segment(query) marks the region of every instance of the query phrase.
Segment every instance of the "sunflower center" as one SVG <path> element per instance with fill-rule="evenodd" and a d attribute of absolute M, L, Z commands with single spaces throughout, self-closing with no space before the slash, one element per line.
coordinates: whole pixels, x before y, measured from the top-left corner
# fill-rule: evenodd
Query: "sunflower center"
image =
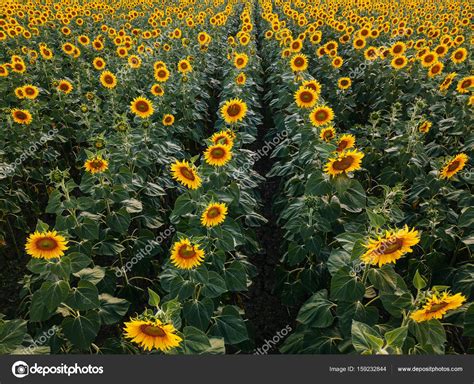
<path fill-rule="evenodd" d="M 16 113 L 16 117 L 21 120 L 26 120 L 26 118 L 27 118 L 25 113 L 21 111 L 17 111 Z"/>
<path fill-rule="evenodd" d="M 305 91 L 301 93 L 300 97 L 301 101 L 306 102 L 304 103 L 309 103 L 313 101 L 313 96 L 311 92 L 309 92 Z"/>
<path fill-rule="evenodd" d="M 212 158 L 220 159 L 221 158 L 225 157 L 226 153 L 222 148 L 216 148 L 212 150 L 211 153 Z"/>
<path fill-rule="evenodd" d="M 240 105 L 236 104 L 233 104 L 228 107 L 227 112 L 230 115 L 228 116 L 234 117 L 240 114 L 241 110 L 241 109 Z"/>
<path fill-rule="evenodd" d="M 113 83 L 113 79 L 110 75 L 106 75 L 108 76 L 105 76 L 104 80 L 107 84 L 111 84 Z"/>
<path fill-rule="evenodd" d="M 35 93 L 34 90 L 35 89 L 30 88 L 26 88 L 25 91 L 25 93 L 29 95 L 33 95 Z"/>
<path fill-rule="evenodd" d="M 403 244 L 403 240 L 397 237 L 394 241 L 390 239 L 384 242 L 378 247 L 377 252 L 386 255 L 386 254 L 390 254 L 395 252 L 402 248 Z"/>
<path fill-rule="evenodd" d="M 302 67 L 304 64 L 304 60 L 301 58 L 296 58 L 294 62 L 295 66 L 300 67 Z"/>
<path fill-rule="evenodd" d="M 138 101 L 136 104 L 136 109 L 141 112 L 147 112 L 149 109 L 149 107 L 147 103 L 143 101 Z"/>
<path fill-rule="evenodd" d="M 193 171 L 186 167 L 181 167 L 180 171 L 181 173 L 186 179 L 191 180 L 195 180 L 195 177 Z"/>
<path fill-rule="evenodd" d="M 102 161 L 97 159 L 98 160 L 94 160 L 91 162 L 91 166 L 95 169 L 99 169 L 103 166 L 103 162 Z"/>
<path fill-rule="evenodd" d="M 209 210 L 207 213 L 207 217 L 212 219 L 218 217 L 220 214 L 221 213 L 219 208 L 215 207 L 214 207 L 210 209 Z"/>
<path fill-rule="evenodd" d="M 158 337 L 162 337 L 166 336 L 166 332 L 159 326 L 155 326 L 147 324 L 140 326 L 140 330 L 144 333 L 149 336 Z"/>
<path fill-rule="evenodd" d="M 192 258 L 196 255 L 196 252 L 193 246 L 188 245 L 183 245 L 180 249 L 179 251 L 179 255 L 183 258 L 187 259 Z"/>
<path fill-rule="evenodd" d="M 460 161 L 458 160 L 453 161 L 448 167 L 447 170 L 450 172 L 454 171 L 459 167 L 460 163 Z"/>
<path fill-rule="evenodd" d="M 56 248 L 57 247 L 57 243 L 54 239 L 50 238 L 42 238 L 38 240 L 36 244 L 39 249 L 44 250 L 51 250 Z"/>
<path fill-rule="evenodd" d="M 462 81 L 461 87 L 462 89 L 469 88 L 471 84 L 471 82 L 469 79 L 467 80 L 463 82 Z"/>
<path fill-rule="evenodd" d="M 434 56 L 430 55 L 429 54 L 426 58 L 425 56 L 425 62 L 429 63 L 433 61 L 434 60 Z"/>
<path fill-rule="evenodd" d="M 463 56 L 464 55 L 460 52 L 458 52 L 455 54 L 455 58 L 457 59 L 461 59 Z"/>
<path fill-rule="evenodd" d="M 319 121 L 325 121 L 328 117 L 328 113 L 326 111 L 322 110 L 319 110 L 315 115 L 316 120 Z"/>
<path fill-rule="evenodd" d="M 348 143 L 346 140 L 343 140 L 338 144 L 337 151 L 342 151 L 347 147 Z"/>
<path fill-rule="evenodd" d="M 352 156 L 347 156 L 343 158 L 334 162 L 333 164 L 333 168 L 339 171 L 343 171 L 347 169 L 353 164 L 354 160 Z"/>
<path fill-rule="evenodd" d="M 443 301 L 440 303 L 431 305 L 430 309 L 428 311 L 427 309 L 427 313 L 434 313 L 444 308 L 448 303 Z"/>
<path fill-rule="evenodd" d="M 162 70 L 158 72 L 158 77 L 161 78 L 165 78 L 166 76 L 166 72 L 163 70 Z"/>

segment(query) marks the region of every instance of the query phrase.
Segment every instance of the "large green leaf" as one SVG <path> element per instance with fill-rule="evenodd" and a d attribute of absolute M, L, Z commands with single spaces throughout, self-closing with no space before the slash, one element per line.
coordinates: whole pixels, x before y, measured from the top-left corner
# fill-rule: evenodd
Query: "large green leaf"
<path fill-rule="evenodd" d="M 333 312 L 332 314 L 331 309 L 337 305 L 327 299 L 328 294 L 327 290 L 321 290 L 315 294 L 303 304 L 299 311 L 297 318 L 297 321 L 303 324 L 314 327 L 323 328 L 330 326 L 334 320 Z"/>
<path fill-rule="evenodd" d="M 80 349 L 87 349 L 98 334 L 100 327 L 100 318 L 98 312 L 92 311 L 84 315 L 81 315 L 77 317 L 67 317 L 63 320 L 62 325 L 63 331 L 68 340 L 72 342 L 73 345 Z"/>
<path fill-rule="evenodd" d="M 201 330 L 206 330 L 209 324 L 212 315 L 214 310 L 214 304 L 212 300 L 208 298 L 205 298 L 201 300 L 191 300 L 184 303 L 183 308 L 183 316 L 189 325 L 196 327 Z"/>
<path fill-rule="evenodd" d="M 353 321 L 351 330 L 352 338 L 352 344 L 357 352 L 364 354 L 374 354 L 380 351 L 384 344 L 384 340 L 380 334 L 377 330 L 363 323 L 357 321 Z"/>
<path fill-rule="evenodd" d="M 332 277 L 331 282 L 331 299 L 339 300 L 349 302 L 353 302 L 361 300 L 364 296 L 365 288 L 363 284 L 359 282 L 357 277 L 351 275 L 350 267 L 343 267 Z"/>
<path fill-rule="evenodd" d="M 240 262 L 236 260 L 231 263 L 231 264 L 224 269 L 224 276 L 226 284 L 228 290 L 232 292 L 241 291 L 247 291 L 247 277 L 245 267 Z"/>
<path fill-rule="evenodd" d="M 114 324 L 120 321 L 127 312 L 130 304 L 127 300 L 115 297 L 105 293 L 104 293 L 99 296 L 100 304 L 99 311 L 98 311 L 102 324 Z"/>
<path fill-rule="evenodd" d="M 71 292 L 66 300 L 66 304 L 72 308 L 76 310 L 85 310 L 94 309 L 99 307 L 99 295 L 97 287 L 92 283 L 88 281 L 79 281 L 77 288 L 73 288 L 72 292 Z"/>
<path fill-rule="evenodd" d="M 473 302 L 468 308 L 465 314 L 464 325 L 464 330 L 463 335 L 466 337 L 474 337 L 474 303 Z"/>
<path fill-rule="evenodd" d="M 41 296 L 48 311 L 52 312 L 56 310 L 61 303 L 65 300 L 68 295 L 70 289 L 69 285 L 66 281 L 60 280 L 55 282 L 50 282 L 48 281 L 43 283 L 40 289 Z"/>
<path fill-rule="evenodd" d="M 23 320 L 10 320 L 4 321 L 0 320 L 0 354 L 6 354 L 10 353 L 16 349 L 17 347 L 21 345 L 27 333 L 27 322 Z"/>

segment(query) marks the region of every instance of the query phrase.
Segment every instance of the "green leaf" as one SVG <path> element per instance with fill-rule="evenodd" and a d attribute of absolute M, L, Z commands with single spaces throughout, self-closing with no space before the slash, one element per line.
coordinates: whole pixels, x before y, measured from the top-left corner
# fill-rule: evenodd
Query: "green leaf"
<path fill-rule="evenodd" d="M 446 334 L 443 326 L 439 320 L 433 319 L 432 320 L 420 322 L 420 323 L 415 322 L 411 322 L 409 328 L 410 332 L 415 335 L 418 342 L 423 348 L 427 347 L 432 349 L 435 353 L 440 354 L 444 354 L 444 345 L 446 342 Z"/>
<path fill-rule="evenodd" d="M 288 250 L 286 254 L 285 255 L 285 259 L 291 267 L 300 263 L 306 258 L 307 254 L 304 245 L 293 242 L 291 242 L 288 246 Z"/>
<path fill-rule="evenodd" d="M 81 315 L 77 317 L 66 317 L 62 323 L 63 332 L 67 339 L 76 347 L 83 350 L 87 349 L 98 334 L 100 327 L 100 318 L 98 312 L 92 311 L 85 315 Z"/>
<path fill-rule="evenodd" d="M 0 354 L 8 354 L 14 351 L 17 347 L 21 345 L 27 334 L 27 322 L 22 320 L 10 320 L 4 321 L 0 320 Z"/>
<path fill-rule="evenodd" d="M 305 194 L 308 195 L 323 196 L 331 193 L 332 189 L 331 183 L 327 180 L 326 180 L 321 172 L 312 173 L 306 183 L 305 190 Z"/>
<path fill-rule="evenodd" d="M 74 276 L 78 277 L 83 281 L 88 281 L 95 285 L 96 285 L 104 278 L 105 274 L 105 268 L 98 266 L 93 267 L 95 268 L 85 268 L 75 273 L 74 272 Z"/>
<path fill-rule="evenodd" d="M 131 219 L 130 215 L 127 211 L 123 208 L 118 211 L 112 213 L 106 217 L 106 222 L 110 229 L 116 232 L 121 233 L 126 233 L 130 225 Z"/>
<path fill-rule="evenodd" d="M 380 299 L 384 307 L 390 314 L 396 318 L 400 318 L 402 315 L 402 310 L 410 307 L 412 303 L 413 299 L 411 292 L 407 291 L 398 290 L 393 293 L 380 293 Z"/>
<path fill-rule="evenodd" d="M 247 330 L 244 322 L 240 316 L 232 315 L 225 314 L 215 317 L 215 323 L 210 330 L 210 334 L 217 336 L 222 336 L 224 339 L 226 344 L 237 344 L 247 340 L 248 336 Z"/>
<path fill-rule="evenodd" d="M 212 300 L 208 298 L 205 298 L 200 301 L 198 300 L 193 300 L 185 302 L 183 306 L 183 316 L 189 325 L 196 327 L 201 330 L 205 331 L 209 324 L 212 315 L 214 311 L 214 304 Z"/>
<path fill-rule="evenodd" d="M 224 277 L 226 284 L 228 290 L 232 292 L 243 291 L 247 291 L 247 277 L 245 267 L 237 260 L 233 262 L 229 266 L 224 269 Z"/>
<path fill-rule="evenodd" d="M 418 290 L 421 290 L 426 287 L 427 284 L 425 279 L 421 276 L 418 270 L 417 270 L 415 274 L 413 279 L 413 283 L 414 287 Z"/>
<path fill-rule="evenodd" d="M 123 317 L 127 312 L 130 304 L 127 300 L 111 296 L 111 295 L 104 293 L 99 296 L 100 305 L 98 313 L 100 317 L 101 322 L 108 325 L 118 323 Z"/>
<path fill-rule="evenodd" d="M 361 212 L 366 205 L 366 197 L 365 190 L 359 182 L 355 179 L 351 179 L 350 186 L 348 190 L 338 196 L 341 204 L 341 207 L 347 210 L 347 211 L 356 213 Z"/>
<path fill-rule="evenodd" d="M 70 261 L 71 267 L 71 273 L 75 273 L 87 267 L 91 264 L 92 260 L 90 257 L 82 253 L 78 252 L 73 252 L 61 258 L 61 260 L 67 257 Z"/>
<path fill-rule="evenodd" d="M 226 292 L 227 292 L 227 288 L 225 280 L 218 274 L 216 272 L 210 271 L 209 274 L 209 279 L 207 284 L 203 288 L 201 292 L 203 296 L 211 298 L 215 298 L 220 296 Z"/>
<path fill-rule="evenodd" d="M 100 303 L 99 300 L 99 295 L 97 287 L 92 283 L 88 281 L 84 281 L 80 280 L 78 284 L 77 288 L 73 288 L 73 291 L 66 300 L 66 304 L 72 308 L 80 311 L 98 308 Z"/>
<path fill-rule="evenodd" d="M 392 330 L 385 333 L 384 337 L 386 341 L 387 345 L 393 348 L 397 348 L 401 349 L 403 346 L 407 337 L 408 333 L 408 326 L 404 326 Z"/>
<path fill-rule="evenodd" d="M 463 211 L 459 217 L 458 222 L 458 226 L 461 227 L 474 227 L 474 207 L 468 207 L 463 210 Z"/>
<path fill-rule="evenodd" d="M 353 321 L 351 330 L 352 338 L 352 344 L 357 352 L 364 354 L 373 354 L 379 352 L 384 345 L 384 341 L 382 337 L 379 332 L 375 329 L 363 323 L 357 321 Z"/>
<path fill-rule="evenodd" d="M 331 309 L 337 305 L 327 299 L 328 294 L 327 290 L 321 290 L 315 294 L 303 304 L 299 311 L 297 318 L 298 322 L 308 326 L 319 328 L 329 327 L 333 323 L 334 319 Z"/>
<path fill-rule="evenodd" d="M 38 290 L 33 294 L 29 310 L 29 316 L 31 322 L 37 322 L 44 321 L 50 318 L 55 311 L 49 311 L 44 300 L 41 290 Z"/>
<path fill-rule="evenodd" d="M 47 281 L 43 283 L 39 290 L 41 294 L 41 296 L 48 311 L 53 312 L 57 309 L 60 304 L 65 300 L 69 293 L 70 288 L 68 282 L 61 280 L 55 282 L 51 282 Z"/>
<path fill-rule="evenodd" d="M 156 292 L 149 288 L 148 289 L 148 297 L 149 295 L 148 303 L 150 306 L 158 308 L 160 303 L 160 297 Z"/>
<path fill-rule="evenodd" d="M 208 337 L 205 333 L 200 330 L 192 326 L 188 326 L 183 329 L 183 341 L 181 347 L 185 354 L 195 355 L 204 353 L 208 351 L 212 347 Z"/>
<path fill-rule="evenodd" d="M 359 282 L 356 276 L 351 276 L 351 272 L 349 267 L 343 267 L 332 277 L 331 282 L 331 298 L 337 300 L 349 302 L 353 302 L 361 300 L 363 297 L 365 292 L 365 288 L 363 284 Z"/>
<path fill-rule="evenodd" d="M 470 305 L 465 313 L 464 324 L 464 330 L 463 335 L 466 337 L 474 337 L 474 303 Z"/>

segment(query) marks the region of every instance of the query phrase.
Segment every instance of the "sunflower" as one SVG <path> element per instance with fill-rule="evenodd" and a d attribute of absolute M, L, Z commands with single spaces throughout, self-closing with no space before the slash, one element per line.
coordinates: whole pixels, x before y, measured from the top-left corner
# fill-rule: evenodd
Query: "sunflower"
<path fill-rule="evenodd" d="M 321 140 L 328 142 L 332 140 L 336 136 L 336 132 L 334 128 L 335 127 L 327 127 L 322 129 L 319 136 Z"/>
<path fill-rule="evenodd" d="M 97 70 L 101 70 L 105 68 L 106 64 L 105 60 L 99 57 L 95 58 L 94 57 L 93 64 L 94 68 Z"/>
<path fill-rule="evenodd" d="M 208 147 L 204 154 L 205 160 L 209 165 L 218 166 L 223 166 L 231 160 L 232 156 L 231 147 L 221 144 L 215 144 Z"/>
<path fill-rule="evenodd" d="M 167 351 L 180 345 L 182 338 L 176 334 L 177 331 L 171 323 L 164 323 L 157 319 L 149 320 L 143 320 L 136 318 L 129 321 L 130 322 L 125 322 L 124 336 L 142 347 L 146 350 L 158 349 L 162 351 Z"/>
<path fill-rule="evenodd" d="M 69 94 L 73 89 L 73 85 L 68 81 L 66 80 L 61 80 L 58 82 L 57 89 L 57 90 L 65 94 Z"/>
<path fill-rule="evenodd" d="M 39 95 L 39 89 L 35 86 L 29 84 L 22 87 L 24 96 L 25 98 L 33 100 Z"/>
<path fill-rule="evenodd" d="M 144 97 L 137 97 L 132 101 L 130 106 L 131 112 L 138 116 L 142 118 L 146 118 L 150 116 L 154 113 L 154 109 L 152 104 L 151 101 Z"/>
<path fill-rule="evenodd" d="M 434 292 L 426 301 L 422 308 L 412 313 L 410 317 L 413 320 L 417 322 L 421 322 L 433 319 L 441 319 L 448 311 L 456 309 L 462 306 L 466 299 L 462 294 L 458 293 L 454 295 L 451 295 L 447 292 L 443 292 L 442 294 Z"/>
<path fill-rule="evenodd" d="M 363 37 L 359 37 L 355 39 L 354 38 L 353 44 L 353 48 L 358 50 L 363 49 L 366 45 L 366 41 Z"/>
<path fill-rule="evenodd" d="M 0 65 L 0 77 L 7 77 L 9 74 L 9 72 L 6 66 L 7 65 Z"/>
<path fill-rule="evenodd" d="M 440 83 L 439 90 L 441 91 L 445 91 L 449 88 L 452 83 L 452 82 L 457 75 L 457 73 L 453 72 L 446 75 L 446 76 L 441 84 Z"/>
<path fill-rule="evenodd" d="M 142 62 L 140 58 L 139 57 L 135 55 L 130 55 L 128 59 L 128 64 L 131 68 L 135 69 L 140 68 Z"/>
<path fill-rule="evenodd" d="M 470 89 L 470 88 L 474 87 L 474 76 L 468 76 L 463 78 L 458 82 L 456 90 L 461 93 L 468 93 Z"/>
<path fill-rule="evenodd" d="M 243 73 L 239 73 L 235 80 L 236 84 L 240 85 L 244 85 L 246 82 L 246 78 L 247 80 L 246 74 L 242 72 Z"/>
<path fill-rule="evenodd" d="M 345 90 L 351 87 L 352 83 L 351 79 L 348 77 L 342 77 L 338 79 L 338 88 L 344 90 Z"/>
<path fill-rule="evenodd" d="M 432 78 L 441 74 L 444 67 L 443 63 L 439 62 L 437 62 L 429 68 L 428 72 L 428 76 L 431 78 Z"/>
<path fill-rule="evenodd" d="M 89 159 L 84 163 L 84 167 L 86 171 L 92 174 L 101 173 L 105 172 L 108 168 L 108 161 L 99 156 L 96 156 L 90 159 Z"/>
<path fill-rule="evenodd" d="M 380 236 L 376 239 L 370 238 L 365 245 L 366 251 L 361 257 L 362 261 L 368 264 L 382 266 L 389 263 L 394 263 L 407 253 L 413 252 L 412 247 L 420 242 L 420 235 L 418 231 L 413 228 L 410 230 L 405 224 L 405 227 L 401 229 L 391 230 L 386 231 L 384 236 Z"/>
<path fill-rule="evenodd" d="M 449 179 L 451 178 L 464 168 L 469 159 L 469 158 L 466 154 L 462 153 L 459 154 L 455 156 L 445 164 L 441 171 L 440 176 L 441 179 Z"/>
<path fill-rule="evenodd" d="M 52 231 L 42 232 L 37 231 L 29 235 L 25 248 L 28 255 L 32 256 L 34 258 L 51 259 L 58 258 L 64 255 L 64 251 L 68 250 L 67 244 L 67 240 L 63 236 L 59 235 L 56 231 Z"/>
<path fill-rule="evenodd" d="M 406 44 L 404 42 L 400 41 L 398 41 L 390 48 L 390 52 L 393 56 L 397 56 L 402 55 L 404 54 L 407 48 Z"/>
<path fill-rule="evenodd" d="M 306 70 L 308 67 L 308 59 L 306 55 L 302 54 L 295 54 L 297 55 L 293 55 L 290 61 L 290 65 L 293 72 L 298 72 Z"/>
<path fill-rule="evenodd" d="M 438 56 L 435 52 L 431 52 L 429 51 L 421 57 L 421 63 L 423 67 L 429 67 L 436 63 L 438 60 Z"/>
<path fill-rule="evenodd" d="M 298 107 L 303 108 L 312 108 L 317 103 L 318 99 L 318 95 L 315 91 L 310 88 L 308 88 L 303 85 L 295 92 L 294 98 L 296 103 Z"/>
<path fill-rule="evenodd" d="M 15 96 L 19 99 L 24 99 L 25 97 L 25 95 L 23 87 L 18 87 L 14 90 Z"/>
<path fill-rule="evenodd" d="M 393 58 L 391 62 L 391 65 L 394 69 L 399 70 L 403 68 L 407 65 L 408 61 L 408 60 L 405 56 L 401 55 Z"/>
<path fill-rule="evenodd" d="M 31 113 L 28 110 L 14 109 L 11 111 L 11 115 L 14 121 L 19 124 L 30 125 L 33 120 Z"/>
<path fill-rule="evenodd" d="M 336 150 L 338 152 L 343 152 L 343 151 L 354 147 L 355 143 L 355 137 L 351 134 L 344 134 L 339 137 Z"/>
<path fill-rule="evenodd" d="M 221 114 L 224 119 L 226 123 L 231 124 L 236 123 L 244 118 L 247 112 L 247 104 L 240 99 L 232 99 L 225 102 L 221 109 Z"/>
<path fill-rule="evenodd" d="M 234 66 L 238 69 L 242 69 L 246 67 L 249 59 L 247 54 L 243 53 L 238 53 L 240 54 L 236 54 L 234 60 Z"/>
<path fill-rule="evenodd" d="M 232 148 L 234 144 L 234 138 L 235 136 L 231 131 L 227 130 L 225 131 L 221 131 L 213 134 L 210 140 L 214 145 L 219 144 L 224 145 L 230 148 Z"/>
<path fill-rule="evenodd" d="M 192 71 L 193 70 L 189 60 L 185 59 L 183 59 L 179 61 L 178 66 L 178 71 L 183 74 L 185 74 Z"/>
<path fill-rule="evenodd" d="M 162 124 L 165 126 L 169 126 L 173 125 L 174 121 L 175 121 L 175 117 L 171 114 L 165 114 L 162 119 Z"/>
<path fill-rule="evenodd" d="M 332 109 L 332 108 L 325 106 L 316 106 L 311 112 L 309 116 L 311 121 L 313 125 L 317 127 L 322 126 L 332 121 L 334 117 L 334 113 Z"/>
<path fill-rule="evenodd" d="M 338 56 L 336 56 L 332 61 L 331 63 L 332 67 L 336 68 L 340 68 L 342 66 L 343 62 L 343 61 L 342 57 Z"/>
<path fill-rule="evenodd" d="M 112 72 L 108 71 L 103 71 L 100 76 L 100 82 L 105 88 L 112 89 L 116 87 L 117 83 L 117 79 L 115 75 Z"/>
<path fill-rule="evenodd" d="M 346 151 L 339 152 L 335 157 L 330 158 L 326 164 L 324 169 L 325 173 L 330 175 L 334 177 L 340 174 L 344 174 L 355 171 L 361 168 L 361 162 L 364 155 L 362 152 L 355 150 L 350 150 Z"/>
<path fill-rule="evenodd" d="M 302 86 L 306 88 L 312 89 L 318 96 L 319 98 L 319 95 L 321 92 L 322 87 L 320 83 L 316 80 L 308 80 L 303 82 Z"/>
<path fill-rule="evenodd" d="M 453 51 L 451 55 L 451 60 L 454 62 L 452 63 L 458 64 L 463 62 L 466 60 L 468 52 L 467 51 L 465 48 L 458 48 L 457 50 Z"/>
<path fill-rule="evenodd" d="M 155 69 L 154 73 L 154 77 L 156 81 L 161 82 L 165 82 L 169 79 L 170 75 L 170 73 L 169 71 L 165 66 Z"/>
<path fill-rule="evenodd" d="M 419 126 L 418 128 L 419 132 L 424 133 L 428 133 L 432 125 L 432 123 L 430 121 L 426 120 L 424 120 Z"/>
<path fill-rule="evenodd" d="M 154 86 L 153 84 L 150 90 L 151 92 L 154 96 L 162 96 L 164 95 L 164 91 L 162 87 L 158 84 L 154 84 Z"/>
<path fill-rule="evenodd" d="M 199 245 L 190 243 L 192 242 L 188 239 L 183 239 L 179 241 L 174 243 L 171 253 L 170 259 L 173 265 L 180 269 L 192 269 L 198 266 L 203 263 L 204 257 L 204 251 L 199 248 Z"/>
<path fill-rule="evenodd" d="M 201 217 L 201 223 L 203 226 L 210 227 L 215 226 L 221 224 L 225 220 L 228 210 L 227 206 L 223 203 L 210 203 L 206 208 Z"/>
<path fill-rule="evenodd" d="M 187 187 L 191 189 L 198 189 L 201 185 L 202 181 L 200 177 L 197 172 L 196 166 L 190 164 L 186 161 L 178 161 L 171 165 L 171 169 L 172 177 L 179 182 Z"/>

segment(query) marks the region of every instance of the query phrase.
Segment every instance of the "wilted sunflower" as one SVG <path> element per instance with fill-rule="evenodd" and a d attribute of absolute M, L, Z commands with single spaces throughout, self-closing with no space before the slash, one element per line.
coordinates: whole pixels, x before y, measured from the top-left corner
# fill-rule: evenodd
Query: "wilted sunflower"
<path fill-rule="evenodd" d="M 151 320 L 144 320 L 136 318 L 125 323 L 124 333 L 125 331 L 125 337 L 138 344 L 146 350 L 158 349 L 162 351 L 167 351 L 180 345 L 182 338 L 176 334 L 177 331 L 171 323 L 166 324 L 157 319 Z"/>
<path fill-rule="evenodd" d="M 300 72 L 306 70 L 308 67 L 308 60 L 306 55 L 302 54 L 295 54 L 297 55 L 293 55 L 290 61 L 290 65 L 293 72 Z"/>
<path fill-rule="evenodd" d="M 150 116 L 154 113 L 154 109 L 152 104 L 151 101 L 144 97 L 136 97 L 131 103 L 130 108 L 132 113 L 133 113 L 141 118 L 146 118 Z"/>
<path fill-rule="evenodd" d="M 311 121 L 313 125 L 317 127 L 322 126 L 332 121 L 334 117 L 334 113 L 332 109 L 332 108 L 325 106 L 316 106 L 311 112 L 309 116 Z"/>
<path fill-rule="evenodd" d="M 211 227 L 216 226 L 220 224 L 225 220 L 228 210 L 227 206 L 223 203 L 210 203 L 206 208 L 201 217 L 201 224 L 206 227 Z"/>
<path fill-rule="evenodd" d="M 27 242 L 25 247 L 27 254 L 35 258 L 49 259 L 58 258 L 64 255 L 64 251 L 68 250 L 66 239 L 55 231 L 51 231 L 43 232 L 36 231 L 28 236 Z"/>
<path fill-rule="evenodd" d="M 103 71 L 100 76 L 100 81 L 103 87 L 104 86 L 106 88 L 111 89 L 115 88 L 117 84 L 117 81 L 116 77 L 112 72 L 108 71 Z"/>
<path fill-rule="evenodd" d="M 175 117 L 171 114 L 165 114 L 162 119 L 162 124 L 165 126 L 169 126 L 173 125 L 174 121 L 175 121 Z"/>
<path fill-rule="evenodd" d="M 296 103 L 298 107 L 303 108 L 310 108 L 314 106 L 317 102 L 318 100 L 318 95 L 315 91 L 310 88 L 306 87 L 303 84 L 295 93 L 294 98 Z"/>
<path fill-rule="evenodd" d="M 355 171 L 361 168 L 361 163 L 364 156 L 362 152 L 355 150 L 349 150 L 338 153 L 337 156 L 330 158 L 326 164 L 324 169 L 325 173 L 330 175 L 333 177 L 344 173 L 345 174 Z"/>
<path fill-rule="evenodd" d="M 11 111 L 11 115 L 14 121 L 19 124 L 30 125 L 33 120 L 31 113 L 28 110 L 14 109 Z"/>
<path fill-rule="evenodd" d="M 190 164 L 186 161 L 180 161 L 176 160 L 171 166 L 172 177 L 187 187 L 194 190 L 200 187 L 202 182 L 201 178 L 198 174 L 197 170 L 195 166 Z"/>
<path fill-rule="evenodd" d="M 334 128 L 335 127 L 327 127 L 322 129 L 319 136 L 321 140 L 328 142 L 332 140 L 336 136 L 336 132 Z"/>
<path fill-rule="evenodd" d="M 204 154 L 205 160 L 209 165 L 218 166 L 223 166 L 231 160 L 232 156 L 231 147 L 221 144 L 216 144 L 208 147 Z"/>
<path fill-rule="evenodd" d="M 24 97 L 32 100 L 36 99 L 36 98 L 39 94 L 39 90 L 37 87 L 30 84 L 28 84 L 22 87 L 24 95 Z"/>
<path fill-rule="evenodd" d="M 57 90 L 67 95 L 68 94 L 73 91 L 73 85 L 67 80 L 60 80 L 56 88 L 57 88 Z"/>
<path fill-rule="evenodd" d="M 224 119 L 226 123 L 231 124 L 236 123 L 244 118 L 247 112 L 247 104 L 240 99 L 232 99 L 225 102 L 221 109 L 221 114 Z"/>
<path fill-rule="evenodd" d="M 412 247 L 420 242 L 420 236 L 418 231 L 414 229 L 409 229 L 406 224 L 404 228 L 400 229 L 386 231 L 384 236 L 380 236 L 376 239 L 369 239 L 365 246 L 368 250 L 361 256 L 361 260 L 365 263 L 372 265 L 377 265 L 380 267 L 385 264 L 394 263 L 407 253 L 413 252 Z"/>
<path fill-rule="evenodd" d="M 84 163 L 84 167 L 86 171 L 93 174 L 105 172 L 108 168 L 108 161 L 99 156 L 96 156 L 90 159 L 89 159 Z"/>
<path fill-rule="evenodd" d="M 348 77 L 342 77 L 338 79 L 338 88 L 343 90 L 347 89 L 351 87 L 352 83 L 351 79 Z"/>
<path fill-rule="evenodd" d="M 470 89 L 474 87 L 474 76 L 468 76 L 463 78 L 458 82 L 456 90 L 461 93 L 467 93 L 471 90 Z"/>
<path fill-rule="evenodd" d="M 432 123 L 430 121 L 426 120 L 424 120 L 419 126 L 418 128 L 419 132 L 424 133 L 428 133 L 432 125 Z"/>
<path fill-rule="evenodd" d="M 449 179 L 451 178 L 464 168 L 469 159 L 469 158 L 466 154 L 462 153 L 460 153 L 446 163 L 444 167 L 442 169 L 440 174 L 440 178 L 443 179 Z"/>
<path fill-rule="evenodd" d="M 337 152 L 341 152 L 348 149 L 353 148 L 355 144 L 355 137 L 351 134 L 344 134 L 339 137 L 336 150 Z"/>
<path fill-rule="evenodd" d="M 444 292 L 441 294 L 434 292 L 426 301 L 422 308 L 412 313 L 410 317 L 413 321 L 420 322 L 427 321 L 433 319 L 441 319 L 448 311 L 456 309 L 462 306 L 466 299 L 462 294 L 458 293 L 454 295 L 450 295 L 448 292 Z"/>
<path fill-rule="evenodd" d="M 213 135 L 210 139 L 213 144 L 219 144 L 224 145 L 230 148 L 232 148 L 232 147 L 234 143 L 234 135 L 228 130 L 224 130 L 226 131 L 221 131 L 213 134 Z"/>
<path fill-rule="evenodd" d="M 174 243 L 171 253 L 170 259 L 173 265 L 180 269 L 191 269 L 201 265 L 204 259 L 204 251 L 200 249 L 199 245 L 190 243 L 192 242 L 188 239 L 183 239 L 179 241 Z"/>

